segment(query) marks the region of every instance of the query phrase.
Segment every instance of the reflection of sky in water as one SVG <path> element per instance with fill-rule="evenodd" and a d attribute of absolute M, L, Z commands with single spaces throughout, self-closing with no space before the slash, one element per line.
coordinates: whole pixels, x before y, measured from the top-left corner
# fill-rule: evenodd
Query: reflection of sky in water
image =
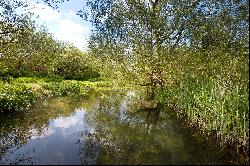
<path fill-rule="evenodd" d="M 35 139 L 42 138 L 46 136 L 48 136 L 54 133 L 55 132 L 54 129 L 50 128 L 46 128 L 44 129 L 42 134 L 40 136 L 39 133 L 37 130 L 38 129 L 33 128 L 31 129 L 30 129 L 29 133 L 31 133 L 32 137 L 31 135 L 31 139 Z"/>
<path fill-rule="evenodd" d="M 68 128 L 72 126 L 76 126 L 83 125 L 83 121 L 82 121 L 84 117 L 85 112 L 83 111 L 85 110 L 78 110 L 75 114 L 69 117 L 60 117 L 58 118 L 53 120 L 50 124 L 51 127 L 56 128 L 56 127 L 59 128 Z"/>
<path fill-rule="evenodd" d="M 166 118 L 160 123 L 154 123 L 149 119 L 154 117 L 152 111 L 150 115 L 146 112 L 137 114 L 133 107 L 137 100 L 135 100 L 136 95 L 135 91 L 128 91 L 125 96 L 120 99 L 112 96 L 108 96 L 109 101 L 101 102 L 97 99 L 86 109 L 73 109 L 68 112 L 72 114 L 66 117 L 60 117 L 52 119 L 41 127 L 31 126 L 29 132 L 32 136 L 19 148 L 15 147 L 11 148 L 2 156 L 0 156 L 0 164 L 37 164 L 41 165 L 46 164 L 94 164 L 98 163 L 115 164 L 125 163 L 132 164 L 155 164 L 202 163 L 205 159 L 212 163 L 214 159 L 207 155 L 207 154 L 203 147 L 196 147 L 194 140 L 187 138 L 174 124 L 174 119 L 170 119 L 167 113 L 161 118 Z M 49 113 L 49 109 L 39 114 L 41 118 Z"/>
<path fill-rule="evenodd" d="M 80 145 L 76 143 L 78 139 L 77 133 L 82 131 L 86 134 L 94 132 L 94 129 L 86 124 L 84 119 L 85 115 L 85 109 L 77 109 L 73 115 L 68 117 L 60 117 L 50 121 L 49 126 L 43 129 L 42 134 L 39 134 L 38 130 L 35 128 L 30 129 L 31 139 L 23 146 L 19 148 L 12 147 L 2 158 L 0 164 L 51 164 L 80 164 L 79 147 Z"/>
<path fill-rule="evenodd" d="M 65 136 L 65 131 L 68 131 L 67 127 L 68 128 L 81 129 L 84 125 L 83 118 L 84 120 L 85 111 L 82 109 L 78 110 L 76 110 L 76 111 L 72 116 L 66 117 L 60 117 L 55 119 L 51 121 L 50 122 L 49 127 L 44 128 L 42 134 L 39 134 L 39 133 L 36 128 L 29 129 L 31 130 L 28 132 L 32 134 L 31 139 L 35 139 L 42 138 L 48 136 L 49 136 L 55 133 L 56 128 L 60 128 L 63 132 L 62 132 Z"/>

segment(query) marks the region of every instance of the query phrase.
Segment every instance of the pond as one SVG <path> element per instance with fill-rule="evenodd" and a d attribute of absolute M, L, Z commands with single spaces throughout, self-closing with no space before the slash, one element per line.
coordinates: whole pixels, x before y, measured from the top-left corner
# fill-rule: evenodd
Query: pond
<path fill-rule="evenodd" d="M 112 90 L 108 91 L 93 91 L 83 98 L 63 97 L 49 99 L 45 101 L 37 102 L 30 110 L 19 113 L 9 113 L 1 114 L 0 121 L 0 164 L 85 164 L 225 164 L 226 162 L 221 159 L 216 150 L 210 148 L 196 140 L 189 132 L 178 124 L 176 117 L 171 111 L 161 110 L 139 109 L 139 105 L 143 99 L 143 91 L 133 90 Z"/>

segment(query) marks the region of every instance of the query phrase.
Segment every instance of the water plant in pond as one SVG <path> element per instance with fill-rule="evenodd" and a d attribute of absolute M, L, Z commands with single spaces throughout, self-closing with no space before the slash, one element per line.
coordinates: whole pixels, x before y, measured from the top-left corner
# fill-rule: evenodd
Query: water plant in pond
<path fill-rule="evenodd" d="M 248 86 L 233 85 L 230 87 L 221 87 L 216 80 L 212 79 L 206 80 L 183 80 L 179 86 L 166 87 L 161 93 L 159 97 L 161 101 L 166 101 L 168 105 L 179 111 L 179 113 L 184 114 L 189 118 L 191 123 L 198 125 L 202 132 L 206 133 L 209 135 L 216 131 L 217 138 L 221 141 L 222 145 L 225 143 L 236 144 L 237 150 L 246 155 L 249 142 L 249 122 L 248 118 L 249 114 L 248 95 Z"/>
<path fill-rule="evenodd" d="M 88 92 L 92 90 L 105 87 L 108 87 L 112 84 L 105 82 L 91 82 L 87 81 L 65 80 L 57 80 L 54 78 L 37 78 L 23 77 L 14 79 L 8 83 L 1 81 L 0 84 L 0 102 L 1 100 L 0 109 L 1 111 L 12 110 L 21 110 L 30 107 L 32 103 L 38 99 L 43 99 L 55 96 L 82 96 L 87 95 Z"/>
<path fill-rule="evenodd" d="M 28 86 L 21 84 L 11 85 L 13 84 L 4 84 L 0 86 L 0 110 L 3 111 L 9 110 L 10 111 L 21 110 L 29 108 L 34 101 L 36 100 L 36 96 L 34 92 Z"/>

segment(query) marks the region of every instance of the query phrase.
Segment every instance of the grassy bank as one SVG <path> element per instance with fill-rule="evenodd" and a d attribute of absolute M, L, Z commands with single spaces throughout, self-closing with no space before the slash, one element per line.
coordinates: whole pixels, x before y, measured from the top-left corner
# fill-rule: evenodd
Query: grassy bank
<path fill-rule="evenodd" d="M 220 145 L 230 144 L 237 148 L 234 150 L 243 155 L 248 159 L 249 141 L 249 78 L 248 74 L 249 72 L 248 57 L 244 55 L 238 55 L 236 56 L 214 51 L 209 54 L 200 53 L 179 55 L 171 59 L 171 64 L 167 65 L 164 75 L 166 81 L 164 87 L 158 89 L 158 100 L 178 111 L 178 113 L 186 116 L 190 124 L 199 128 L 201 133 L 205 133 L 208 137 L 213 135 L 218 140 L 220 140 Z"/>
<path fill-rule="evenodd" d="M 209 136 L 216 134 L 216 138 L 220 140 L 222 144 L 227 143 L 233 144 L 237 146 L 237 153 L 247 153 L 249 145 L 249 121 L 248 90 L 248 86 L 242 86 L 236 85 L 230 88 L 223 92 L 220 86 L 216 82 L 216 81 L 212 79 L 210 80 L 203 80 L 197 81 L 193 80 L 186 80 L 181 82 L 179 86 L 167 87 L 161 92 L 165 102 L 166 100 L 170 106 L 176 110 L 181 114 L 185 114 L 189 119 L 191 124 L 199 127 L 201 133 L 205 133 Z"/>
<path fill-rule="evenodd" d="M 93 82 L 87 81 L 65 80 L 58 78 L 41 78 L 25 77 L 21 77 L 14 79 L 10 77 L 6 81 L 0 80 L 0 111 L 20 111 L 29 108 L 33 102 L 47 98 L 58 96 L 67 96 L 65 95 L 72 96 L 70 95 L 78 96 L 82 96 L 87 94 L 90 90 L 95 89 L 99 89 L 111 86 L 111 83 L 100 81 Z"/>

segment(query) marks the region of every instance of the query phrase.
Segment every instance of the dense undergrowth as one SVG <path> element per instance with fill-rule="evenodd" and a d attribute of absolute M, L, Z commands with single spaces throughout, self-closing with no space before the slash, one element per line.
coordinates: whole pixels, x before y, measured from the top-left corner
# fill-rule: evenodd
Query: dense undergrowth
<path fill-rule="evenodd" d="M 44 99 L 52 97 L 61 96 L 66 96 L 66 95 L 70 96 L 74 95 L 75 96 L 83 96 L 87 94 L 90 90 L 103 88 L 111 86 L 109 82 L 99 81 L 93 82 L 87 81 L 65 80 L 57 78 L 39 78 L 25 77 L 21 77 L 14 79 L 10 77 L 7 81 L 0 80 L 0 111 L 19 111 L 24 110 L 30 107 L 32 103 L 40 99 Z"/>

